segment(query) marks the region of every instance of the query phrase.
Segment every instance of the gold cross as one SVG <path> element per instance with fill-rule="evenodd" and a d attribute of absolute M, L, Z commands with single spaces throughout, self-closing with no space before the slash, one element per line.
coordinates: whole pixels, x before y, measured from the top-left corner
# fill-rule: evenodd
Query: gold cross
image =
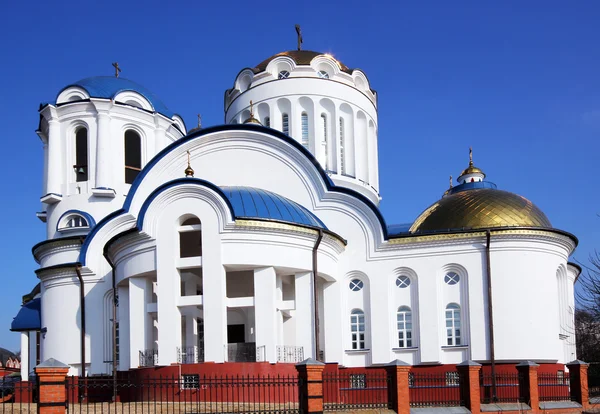
<path fill-rule="evenodd" d="M 253 118 L 253 102 L 254 101 L 250 100 L 250 117 Z"/>
<path fill-rule="evenodd" d="M 301 50 L 301 46 L 303 42 L 303 39 L 300 25 L 296 24 L 295 27 L 297 34 L 297 42 L 298 42 L 297 46 L 297 50 L 299 51 Z"/>
<path fill-rule="evenodd" d="M 469 155 L 470 163 L 472 166 L 473 162 L 473 154 L 472 147 L 470 147 L 469 150 Z"/>
<path fill-rule="evenodd" d="M 200 128 L 201 126 L 201 115 L 199 114 L 197 114 L 198 119 L 198 123 L 197 127 Z"/>
<path fill-rule="evenodd" d="M 119 73 L 122 71 L 120 67 L 119 66 L 118 62 L 116 62 L 112 63 L 112 65 L 115 69 L 115 77 L 117 78 L 119 77 Z"/>

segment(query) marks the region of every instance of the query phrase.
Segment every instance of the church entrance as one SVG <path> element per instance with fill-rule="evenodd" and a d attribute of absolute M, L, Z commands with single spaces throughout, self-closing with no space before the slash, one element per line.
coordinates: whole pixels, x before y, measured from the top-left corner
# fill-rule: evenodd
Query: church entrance
<path fill-rule="evenodd" d="M 229 344 L 236 343 L 245 343 L 245 324 L 237 324 L 235 325 L 227 325 L 227 336 Z"/>

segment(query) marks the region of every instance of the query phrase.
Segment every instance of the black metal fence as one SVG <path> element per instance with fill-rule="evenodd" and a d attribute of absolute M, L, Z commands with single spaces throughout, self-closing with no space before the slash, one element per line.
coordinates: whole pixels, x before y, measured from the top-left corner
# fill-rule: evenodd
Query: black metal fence
<path fill-rule="evenodd" d="M 28 381 L 22 382 L 20 374 L 15 373 L 6 376 L 0 377 L 0 413 L 35 413 L 37 410 L 37 378 L 33 375 Z"/>
<path fill-rule="evenodd" d="M 304 360 L 304 348 L 301 346 L 293 346 L 285 345 L 283 346 L 277 346 L 277 362 L 290 363 L 298 363 Z"/>
<path fill-rule="evenodd" d="M 181 364 L 188 364 L 204 362 L 204 348 L 196 346 L 191 347 L 177 347 L 177 358 L 178 356 L 177 362 Z"/>
<path fill-rule="evenodd" d="M 490 374 L 484 374 L 480 371 L 480 383 L 481 403 L 486 404 L 496 402 L 506 403 L 525 402 L 522 396 L 527 394 L 523 389 L 525 382 L 518 373 L 496 373 L 495 378 L 496 382 L 495 395 L 494 394 L 493 381 L 494 377 Z"/>
<path fill-rule="evenodd" d="M 350 409 L 353 410 L 385 408 L 391 408 L 389 395 L 390 377 L 384 372 L 378 372 L 374 371 L 363 373 L 323 373 L 323 395 L 324 411 L 334 411 Z"/>
<path fill-rule="evenodd" d="M 557 373 L 538 373 L 538 383 L 539 401 L 567 401 L 571 400 L 570 389 L 570 382 L 569 375 L 561 371 Z"/>
<path fill-rule="evenodd" d="M 409 384 L 410 406 L 415 407 L 456 406 L 460 406 L 464 405 L 464 401 L 462 401 L 460 392 L 461 378 L 457 371 L 450 371 L 443 373 L 409 373 Z"/>
<path fill-rule="evenodd" d="M 278 375 L 256 376 L 251 375 L 214 377 L 195 374 L 184 374 L 177 377 L 148 378 L 136 380 L 126 379 L 119 379 L 115 382 L 112 378 L 86 377 L 68 377 L 66 385 L 67 395 L 67 410 L 71 413 L 163 413 L 267 413 L 290 414 L 299 413 L 299 401 L 301 389 L 301 380 L 297 375 L 284 376 Z"/>

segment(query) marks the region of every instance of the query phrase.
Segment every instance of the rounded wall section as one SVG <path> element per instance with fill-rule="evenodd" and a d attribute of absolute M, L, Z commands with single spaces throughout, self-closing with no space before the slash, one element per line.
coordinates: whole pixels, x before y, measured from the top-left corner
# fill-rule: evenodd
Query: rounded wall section
<path fill-rule="evenodd" d="M 293 72 L 288 78 L 257 83 L 235 97 L 227 107 L 225 118 L 225 123 L 243 123 L 249 111 L 250 101 L 258 108 L 257 115 L 262 124 L 284 133 L 306 147 L 328 173 L 336 185 L 348 187 L 364 195 L 377 205 L 379 201 L 378 183 L 377 128 L 377 109 L 375 103 L 357 88 L 332 79 L 313 77 L 295 77 Z"/>

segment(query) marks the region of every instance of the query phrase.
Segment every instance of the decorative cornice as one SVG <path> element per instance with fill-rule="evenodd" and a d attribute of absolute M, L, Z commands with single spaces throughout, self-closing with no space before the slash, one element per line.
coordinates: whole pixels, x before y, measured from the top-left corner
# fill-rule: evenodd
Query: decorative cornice
<path fill-rule="evenodd" d="M 85 239 L 85 234 L 80 236 L 75 236 L 46 240 L 36 244 L 32 248 L 32 254 L 38 265 L 42 260 L 43 258 L 49 255 L 60 252 L 70 250 L 79 250 Z"/>
<path fill-rule="evenodd" d="M 425 235 L 416 235 L 409 237 L 395 238 L 390 240 L 382 245 L 386 250 L 404 247 L 404 248 L 411 247 L 436 246 L 442 244 L 448 245 L 449 242 L 456 245 L 460 244 L 469 243 L 476 239 L 485 237 L 487 231 L 483 230 L 467 231 L 431 234 Z M 535 238 L 556 243 L 567 250 L 569 254 L 576 248 L 576 241 L 566 233 L 550 229 L 546 230 L 542 229 L 495 229 L 490 231 L 495 241 L 518 238 L 520 239 Z"/>

